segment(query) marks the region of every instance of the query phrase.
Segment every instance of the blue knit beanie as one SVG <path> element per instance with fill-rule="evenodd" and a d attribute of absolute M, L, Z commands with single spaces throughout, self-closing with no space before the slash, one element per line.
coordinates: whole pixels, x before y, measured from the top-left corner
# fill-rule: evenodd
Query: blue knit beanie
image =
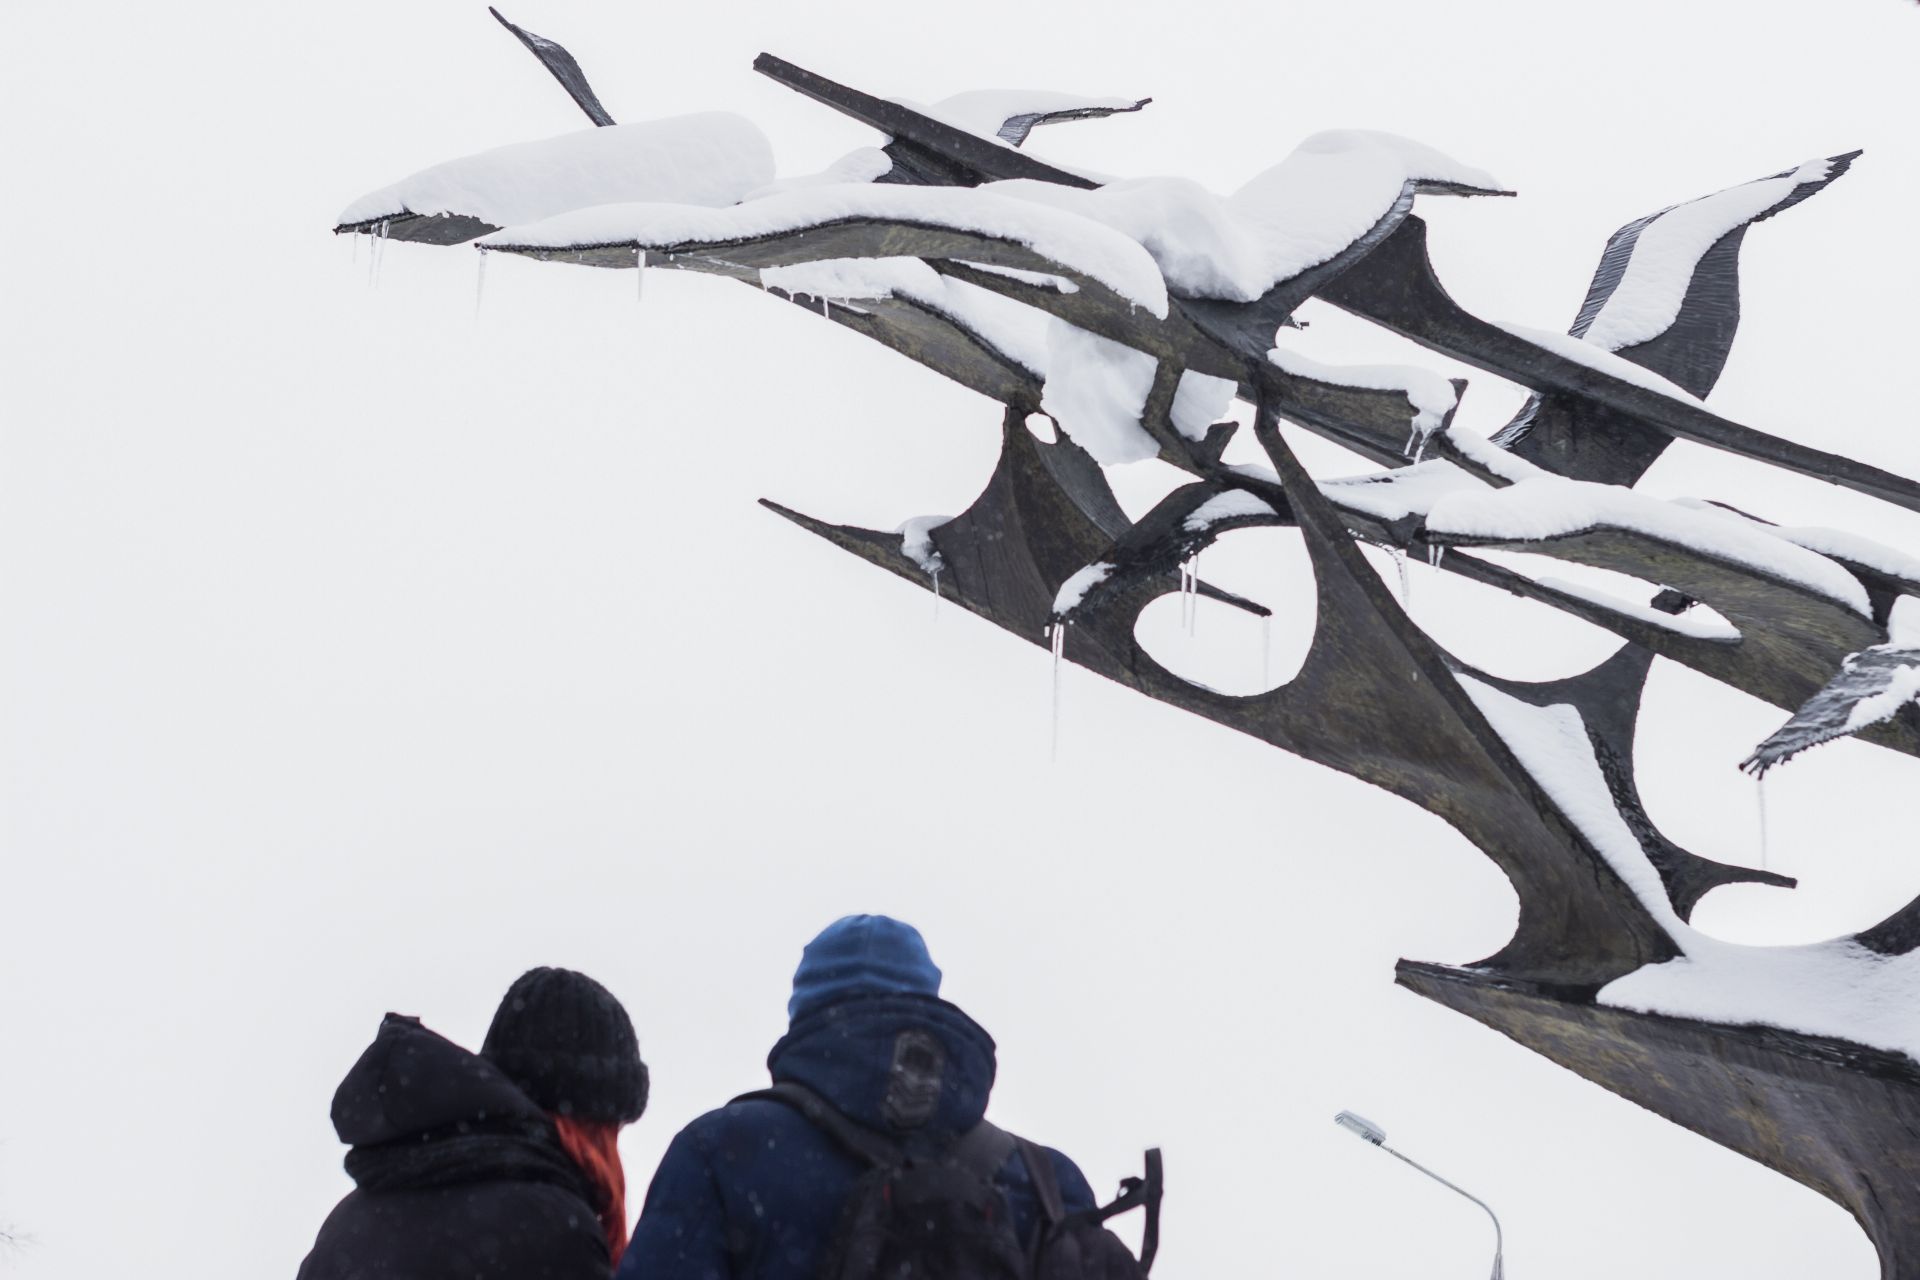
<path fill-rule="evenodd" d="M 807 945 L 795 974 L 789 1010 L 791 1020 L 850 997 L 883 994 L 938 995 L 942 976 L 917 929 L 884 915 L 849 915 L 828 926 Z"/>

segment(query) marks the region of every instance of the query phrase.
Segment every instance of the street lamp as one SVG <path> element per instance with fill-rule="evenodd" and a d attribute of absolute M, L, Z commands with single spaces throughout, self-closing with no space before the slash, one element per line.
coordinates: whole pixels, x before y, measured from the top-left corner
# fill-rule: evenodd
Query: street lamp
<path fill-rule="evenodd" d="M 1386 1145 L 1384 1130 L 1356 1113 L 1344 1110 L 1335 1115 L 1336 1124 L 1391 1155 L 1476 1204 L 1492 1219 L 1496 1234 L 1496 1250 L 1490 1280 L 1503 1280 L 1503 1233 L 1498 1219 L 1489 1205 L 1395 1149 Z"/>

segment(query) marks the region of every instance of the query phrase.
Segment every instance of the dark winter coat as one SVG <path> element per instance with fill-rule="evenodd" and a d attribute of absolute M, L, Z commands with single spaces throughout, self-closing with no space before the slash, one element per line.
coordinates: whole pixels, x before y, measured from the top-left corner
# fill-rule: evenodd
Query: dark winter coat
<path fill-rule="evenodd" d="M 373 1043 L 344 1079 L 333 1100 L 332 1119 L 341 1139 L 352 1146 L 345 1163 L 357 1186 L 329 1215 L 298 1274 L 299 1280 L 607 1280 L 612 1266 L 587 1182 L 561 1147 L 550 1119 L 489 1062 L 421 1026 L 417 1020 L 389 1013 Z"/>
<path fill-rule="evenodd" d="M 866 1168 L 792 1108 L 775 1100 L 732 1103 L 693 1122 L 674 1139 L 651 1185 L 634 1237 L 617 1271 L 617 1280 L 814 1280 L 848 1194 Z M 985 1031 L 953 1005 L 926 996 L 882 995 L 849 1000 L 801 1017 L 771 1052 L 768 1063 L 774 1081 L 804 1084 L 860 1124 L 892 1134 L 911 1149 L 943 1147 L 981 1121 L 996 1072 L 995 1045 Z M 1024 1164 L 1017 1152 L 1003 1165 L 997 1178 L 1023 1240 L 1039 1220 L 1039 1210 Z M 1049 1151 L 1067 1210 L 1092 1208 L 1093 1195 L 1079 1169 L 1061 1153 Z M 896 1054 L 930 1045 L 938 1067 L 905 1082 L 895 1068 Z"/>

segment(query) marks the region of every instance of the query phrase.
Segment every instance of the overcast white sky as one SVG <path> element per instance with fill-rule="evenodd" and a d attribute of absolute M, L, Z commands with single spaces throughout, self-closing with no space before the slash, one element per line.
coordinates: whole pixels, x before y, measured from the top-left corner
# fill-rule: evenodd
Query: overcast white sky
<path fill-rule="evenodd" d="M 0 1222 L 32 1237 L 0 1270 L 39 1280 L 290 1275 L 346 1181 L 326 1112 L 333 1087 L 391 1008 L 475 1045 L 506 983 L 535 963 L 582 967 L 628 1002 L 656 1080 L 653 1108 L 623 1142 L 635 1200 L 675 1128 L 760 1079 L 801 943 L 839 913 L 887 910 L 922 926 L 958 1000 L 1000 1039 L 999 1120 L 1072 1152 L 1102 1190 L 1163 1144 L 1170 1172 L 1162 1275 L 1484 1276 L 1490 1240 L 1479 1213 L 1327 1123 L 1349 1106 L 1502 1211 L 1515 1276 L 1872 1277 L 1866 1239 L 1833 1205 L 1391 985 L 1396 957 L 1468 962 L 1504 943 L 1514 910 L 1506 881 L 1447 826 L 1377 791 L 1071 671 L 1057 762 L 1048 760 L 1048 658 L 756 509 L 757 496 L 876 527 L 965 506 L 992 464 L 996 407 L 800 309 L 715 281 L 654 273 L 638 307 L 628 275 L 496 259 L 476 323 L 473 253 L 393 245 L 376 286 L 327 228 L 349 199 L 437 160 L 583 123 L 540 68 L 474 3 L 87 5 L 15 0 L 0 55 L 9 190 L 0 231 Z M 1112 173 L 1183 173 L 1227 191 L 1322 127 L 1406 132 L 1502 177 L 1519 201 L 1425 201 L 1442 279 L 1480 314 L 1555 328 L 1570 321 L 1605 235 L 1628 218 L 1820 155 L 1866 147 L 1853 174 L 1747 238 L 1743 332 L 1714 405 L 1736 420 L 1920 476 L 1911 381 L 1920 141 L 1910 98 L 1920 7 L 1906 0 L 1236 3 L 727 4 L 696 9 L 518 0 L 508 15 L 571 46 L 618 119 L 730 107 L 764 126 L 787 173 L 811 170 L 874 135 L 750 72 L 762 48 L 878 93 L 928 100 L 973 87 L 1154 95 L 1146 113 L 1038 133 L 1039 152 Z M 1799 759 L 1770 785 L 1771 859 L 1802 891 L 1723 890 L 1697 921 L 1741 940 L 1805 940 L 1867 926 L 1920 891 L 1910 832 L 1913 762 L 1846 742 Z M 1682 844 L 1734 862 L 1758 859 L 1753 788 L 1733 766 L 1784 714 L 1664 666 L 1642 727 L 1641 776 L 1655 819 Z M 1605 636 L 1415 567 L 1413 613 L 1466 659 L 1529 679 L 1580 670 L 1610 650 Z M 1681 445 L 1645 487 L 1724 498 L 1790 523 L 1841 524 L 1920 552 L 1920 519 Z M 1207 554 L 1207 576 L 1278 604 L 1276 675 L 1305 641 L 1312 609 L 1296 541 L 1250 532 Z M 1143 625 L 1158 653 L 1219 684 L 1257 678 L 1259 629 L 1208 608 L 1189 644 L 1165 601 Z M 1306 349 L 1332 358 L 1407 357 L 1401 345 L 1324 314 Z M 1467 419 L 1497 426 L 1518 393 L 1474 373 Z M 1166 481 L 1149 466 L 1116 479 L 1134 505 Z M 1330 449 L 1306 447 L 1322 475 L 1362 468 Z"/>

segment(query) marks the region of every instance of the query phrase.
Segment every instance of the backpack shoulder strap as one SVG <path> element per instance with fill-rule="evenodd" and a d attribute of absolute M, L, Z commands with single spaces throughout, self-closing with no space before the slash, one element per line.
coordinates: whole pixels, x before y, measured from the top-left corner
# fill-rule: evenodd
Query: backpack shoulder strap
<path fill-rule="evenodd" d="M 948 1153 L 954 1161 L 986 1180 L 992 1181 L 1017 1148 L 1019 1140 L 1006 1131 L 983 1119 L 955 1142 Z"/>
<path fill-rule="evenodd" d="M 887 1137 L 852 1120 L 812 1089 L 791 1080 L 735 1097 L 732 1102 L 772 1101 L 781 1103 L 795 1110 L 849 1153 L 876 1167 L 885 1167 L 898 1164 L 903 1156 L 900 1147 Z"/>
<path fill-rule="evenodd" d="M 1047 1151 L 1027 1139 L 1015 1138 L 1015 1142 L 1027 1169 L 1034 1192 L 1049 1229 L 1056 1227 L 1064 1221 L 1067 1215 L 1053 1162 Z"/>
<path fill-rule="evenodd" d="M 1145 1209 L 1145 1221 L 1138 1265 L 1142 1276 L 1149 1272 L 1159 1247 L 1161 1206 L 1163 1197 L 1163 1163 L 1160 1148 L 1149 1149 L 1145 1154 L 1145 1177 L 1123 1179 L 1121 1195 L 1106 1206 L 1067 1215 L 1052 1159 L 1044 1148 L 1023 1138 L 1012 1138 L 1028 1170 L 1031 1183 L 1045 1219 L 1043 1234 L 1071 1221 L 1100 1225 L 1121 1213 L 1140 1207 Z"/>

